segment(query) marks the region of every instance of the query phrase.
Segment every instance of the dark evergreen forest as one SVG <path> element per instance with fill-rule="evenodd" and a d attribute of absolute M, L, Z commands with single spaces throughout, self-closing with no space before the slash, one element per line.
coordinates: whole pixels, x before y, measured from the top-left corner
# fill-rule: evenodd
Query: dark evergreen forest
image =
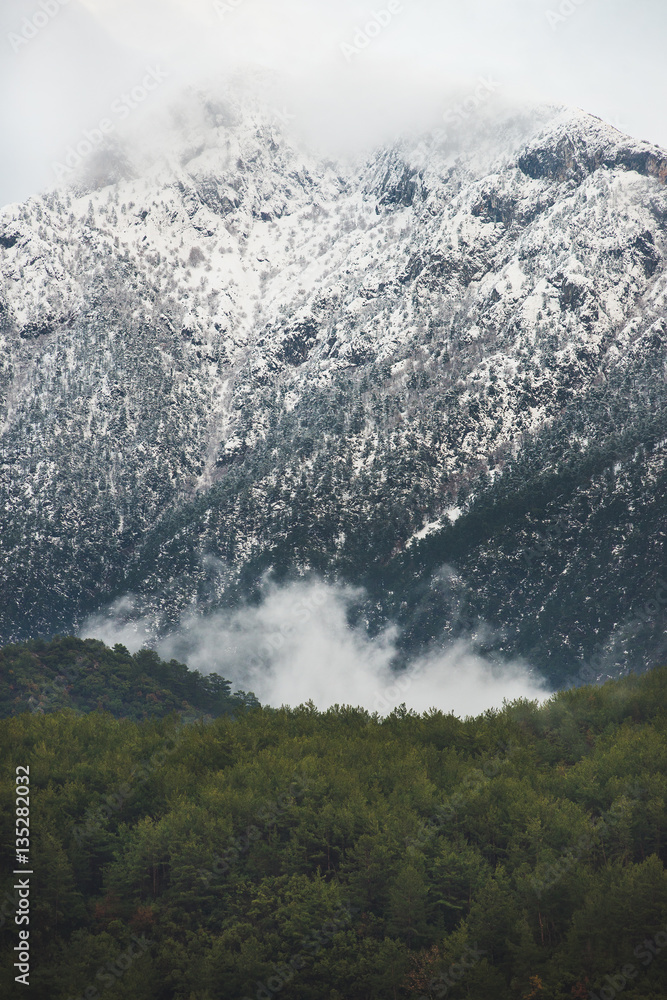
<path fill-rule="evenodd" d="M 621 995 L 628 1000 L 662 1000 L 667 993 L 667 877 L 664 872 L 667 782 L 667 668 L 560 692 L 542 706 L 521 701 L 474 718 L 458 719 L 443 704 L 420 716 L 402 706 L 385 718 L 345 705 L 320 712 L 311 704 L 279 709 L 258 706 L 251 695 L 231 695 L 224 679 L 212 681 L 146 652 L 134 656 L 92 641 L 61 639 L 4 649 L 1 660 L 2 690 L 0 813 L 2 984 L 14 996 L 12 948 L 15 942 L 13 878 L 15 772 L 18 765 L 30 768 L 31 904 L 31 996 L 46 1000 L 135 998 L 139 1000 L 235 1000 L 280 997 L 308 1000 L 387 1000 L 448 997 L 475 1000 L 564 1000 Z M 49 703 L 43 688 L 60 676 L 66 689 Z"/>

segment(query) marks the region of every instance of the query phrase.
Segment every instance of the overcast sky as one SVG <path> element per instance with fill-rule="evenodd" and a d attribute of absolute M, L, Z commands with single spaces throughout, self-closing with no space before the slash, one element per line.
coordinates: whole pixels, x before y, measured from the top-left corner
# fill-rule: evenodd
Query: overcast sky
<path fill-rule="evenodd" d="M 667 34 L 667 6 L 663 0 L 379 0 L 369 3 L 346 0 L 143 0 L 3 0 L 0 12 L 0 62 L 2 159 L 0 163 L 0 205 L 21 199 L 54 182 L 53 163 L 61 161 L 68 146 L 105 118 L 120 128 L 119 98 L 143 82 L 149 68 L 160 81 L 147 95 L 140 114 L 147 114 L 185 85 L 251 65 L 278 70 L 288 81 L 289 111 L 336 133 L 370 134 L 375 124 L 396 131 L 446 112 L 454 86 L 460 94 L 472 93 L 481 77 L 491 82 L 495 93 L 508 101 L 527 99 L 579 106 L 633 135 L 667 146 L 664 57 Z"/>

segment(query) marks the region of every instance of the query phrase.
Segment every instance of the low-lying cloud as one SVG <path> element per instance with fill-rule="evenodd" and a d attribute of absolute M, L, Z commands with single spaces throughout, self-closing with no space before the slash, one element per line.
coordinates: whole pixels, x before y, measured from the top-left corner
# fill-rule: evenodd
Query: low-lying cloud
<path fill-rule="evenodd" d="M 468 96 L 484 77 L 499 81 L 503 101 L 576 105 L 636 136 L 667 145 L 663 106 L 663 40 L 667 26 L 667 8 L 657 0 L 645 0 L 641 8 L 622 0 L 515 0 L 462 3 L 451 0 L 280 0 L 47 0 L 15 0 L 0 6 L 0 86 L 4 95 L 0 110 L 5 155 L 0 163 L 0 206 L 54 184 L 52 164 L 103 118 L 118 95 L 137 86 L 149 67 L 159 67 L 168 81 L 145 107 L 164 108 L 188 86 L 208 85 L 231 74 L 266 71 L 285 81 L 276 99 L 284 102 L 298 129 L 326 140 L 334 150 L 363 146 L 412 128 L 419 129 L 448 108 L 453 90 Z"/>
<path fill-rule="evenodd" d="M 459 640 L 411 661 L 400 673 L 391 668 L 397 652 L 398 629 L 393 625 L 372 639 L 362 627 L 350 627 L 347 613 L 361 592 L 353 588 L 310 581 L 281 586 L 267 585 L 261 604 L 204 615 L 195 612 L 184 617 L 178 629 L 165 637 L 150 642 L 150 627 L 140 617 L 129 618 L 134 604 L 128 597 L 104 614 L 86 620 L 80 635 L 98 638 L 112 645 L 119 642 L 133 651 L 149 643 L 165 659 L 175 658 L 204 673 L 217 672 L 231 680 L 237 689 L 252 690 L 262 703 L 277 706 L 302 704 L 310 700 L 321 710 L 336 704 L 352 704 L 385 715 L 402 703 L 419 713 L 434 708 L 461 716 L 474 715 L 518 698 L 543 700 L 550 694 L 524 663 L 492 663 L 477 652 L 471 641 Z"/>

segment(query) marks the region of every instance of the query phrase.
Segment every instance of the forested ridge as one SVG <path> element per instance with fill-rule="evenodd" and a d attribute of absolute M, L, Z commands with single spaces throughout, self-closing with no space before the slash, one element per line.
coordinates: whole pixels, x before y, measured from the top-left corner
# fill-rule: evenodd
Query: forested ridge
<path fill-rule="evenodd" d="M 597 686 L 561 691 L 543 706 L 521 701 L 464 721 L 448 713 L 446 704 L 420 716 L 401 707 L 385 718 L 352 707 L 275 709 L 245 704 L 229 714 L 186 722 L 177 712 L 163 718 L 118 718 L 99 710 L 26 711 L 0 721 L 2 855 L 0 984 L 12 988 L 13 907 L 15 767 L 30 766 L 31 850 L 31 996 L 53 1000 L 80 998 L 164 1000 L 237 1000 L 278 996 L 306 1000 L 354 1000 L 458 997 L 479 1000 L 552 1000 L 622 995 L 629 1000 L 662 1000 L 667 993 L 667 877 L 664 870 L 667 778 L 667 667 Z"/>
<path fill-rule="evenodd" d="M 119 643 L 112 650 L 99 640 L 66 636 L 47 641 L 39 639 L 0 648 L 0 718 L 26 711 L 41 712 L 70 708 L 77 712 L 106 711 L 119 718 L 141 719 L 162 717 L 177 710 L 185 719 L 203 714 L 217 715 L 233 711 L 244 705 L 258 704 L 253 695 L 242 692 L 231 693 L 231 683 L 216 673 L 204 675 L 175 660 L 164 662 L 153 650 L 143 649 L 132 655 Z"/>

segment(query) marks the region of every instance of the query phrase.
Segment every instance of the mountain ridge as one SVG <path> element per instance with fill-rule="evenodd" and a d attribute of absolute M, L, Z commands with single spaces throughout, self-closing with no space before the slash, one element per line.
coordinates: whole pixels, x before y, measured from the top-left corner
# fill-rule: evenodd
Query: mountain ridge
<path fill-rule="evenodd" d="M 437 612 L 431 608 L 439 566 L 452 564 L 463 581 L 469 626 L 478 620 L 513 637 L 492 644 L 500 655 L 525 655 L 559 681 L 585 663 L 595 642 L 606 649 L 612 674 L 636 663 L 611 663 L 636 596 L 645 598 L 664 564 L 660 484 L 664 482 L 665 288 L 667 151 L 630 138 L 583 112 L 544 108 L 477 123 L 442 142 L 433 135 L 400 139 L 356 164 L 320 159 L 296 146 L 270 112 L 257 124 L 226 103 L 204 100 L 195 127 L 186 126 L 179 165 L 102 187 L 65 188 L 0 213 L 0 306 L 5 590 L 0 632 L 5 641 L 79 627 L 89 613 L 131 591 L 157 635 L 174 626 L 193 601 L 202 610 L 257 596 L 257 579 L 271 567 L 278 577 L 313 572 L 367 586 L 361 620 L 399 621 L 407 646 L 444 641 L 461 625 L 450 594 Z M 522 557 L 555 523 L 582 567 L 574 592 L 615 582 L 601 617 L 570 606 L 539 622 L 543 600 L 562 601 L 556 570 L 566 555 L 557 548 L 545 556 L 555 599 Z M 562 480 L 569 483 L 560 509 L 530 513 L 535 478 Z M 642 566 L 635 552 L 632 512 L 654 490 Z M 502 515 L 504 484 L 517 475 L 528 502 L 522 520 Z M 483 555 L 483 537 L 466 537 L 466 525 L 488 507 L 496 556 Z M 646 667 L 661 645 L 662 610 L 636 648 Z M 589 538 L 601 539 L 609 561 L 594 572 Z M 527 589 L 533 622 L 521 609 L 520 588 Z M 407 542 L 439 522 L 416 547 Z"/>

